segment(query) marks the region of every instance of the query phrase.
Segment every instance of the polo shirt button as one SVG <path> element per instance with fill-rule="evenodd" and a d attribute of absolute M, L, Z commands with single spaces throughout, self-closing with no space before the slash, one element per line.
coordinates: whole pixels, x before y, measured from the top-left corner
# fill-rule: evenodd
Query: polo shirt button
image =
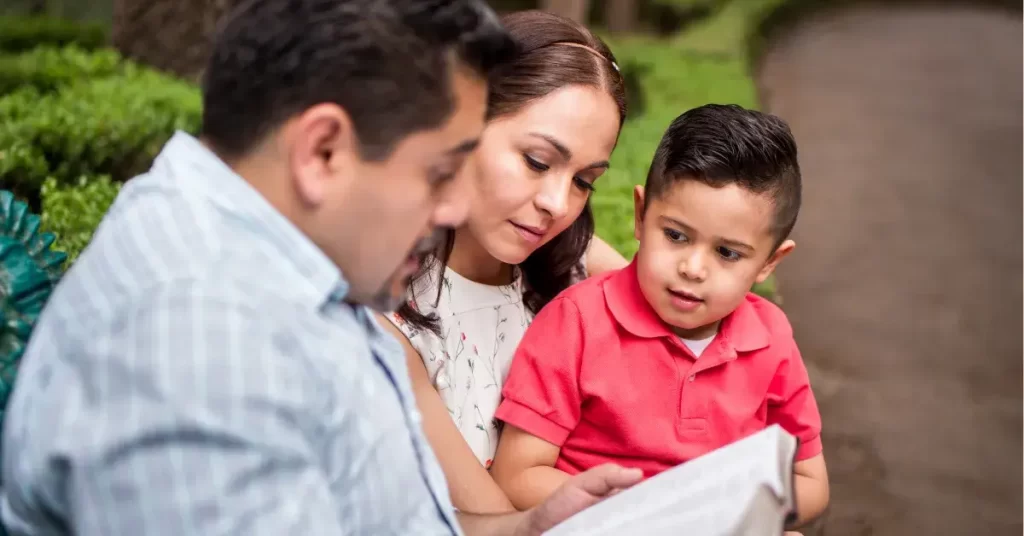
<path fill-rule="evenodd" d="M 695 375 L 690 375 L 689 377 L 689 381 L 692 382 L 695 380 Z"/>

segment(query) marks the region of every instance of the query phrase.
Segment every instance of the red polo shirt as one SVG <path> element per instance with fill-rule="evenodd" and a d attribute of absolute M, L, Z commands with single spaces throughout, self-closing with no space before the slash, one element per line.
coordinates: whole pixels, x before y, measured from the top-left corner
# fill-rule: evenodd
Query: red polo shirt
<path fill-rule="evenodd" d="M 821 453 L 821 420 L 808 377 L 784 313 L 772 303 L 751 293 L 722 323 L 718 335 L 697 360 L 650 306 L 640 291 L 635 262 L 625 269 L 589 279 L 563 292 L 540 311 L 527 331 L 517 351 L 503 390 L 504 398 L 495 417 L 560 447 L 556 468 L 574 474 L 608 461 L 643 469 L 647 477 L 742 438 L 775 423 L 800 439 L 798 461 Z"/>

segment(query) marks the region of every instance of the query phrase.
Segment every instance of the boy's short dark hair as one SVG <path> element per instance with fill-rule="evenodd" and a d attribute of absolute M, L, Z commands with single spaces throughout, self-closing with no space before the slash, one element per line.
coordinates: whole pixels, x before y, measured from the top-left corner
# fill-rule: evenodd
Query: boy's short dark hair
<path fill-rule="evenodd" d="M 801 201 L 801 176 L 797 156 L 797 146 L 789 126 L 778 117 L 732 105 L 709 104 L 685 112 L 673 121 L 662 138 L 650 167 L 645 186 L 645 203 L 657 198 L 678 181 L 693 180 L 715 187 L 736 184 L 749 191 L 770 196 L 776 208 L 772 231 L 776 238 L 776 247 L 790 235 L 797 218 Z"/>
<path fill-rule="evenodd" d="M 245 154 L 282 122 L 318 103 L 337 103 L 351 116 L 364 159 L 381 160 L 387 158 L 398 141 L 415 132 L 438 127 L 450 116 L 455 104 L 451 80 L 456 58 L 485 78 L 491 68 L 512 54 L 514 46 L 493 12 L 480 0 L 252 0 L 241 3 L 228 17 L 218 33 L 203 79 L 203 135 L 222 156 L 237 157 Z"/>

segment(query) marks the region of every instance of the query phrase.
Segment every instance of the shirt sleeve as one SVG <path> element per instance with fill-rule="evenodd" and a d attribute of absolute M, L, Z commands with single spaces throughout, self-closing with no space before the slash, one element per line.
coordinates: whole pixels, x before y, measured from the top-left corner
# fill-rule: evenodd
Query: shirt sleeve
<path fill-rule="evenodd" d="M 795 342 L 790 340 L 790 348 L 786 353 L 786 358 L 781 361 L 769 390 L 769 396 L 767 412 L 767 425 L 777 424 L 785 430 L 799 439 L 800 444 L 796 459 L 800 461 L 814 457 L 822 452 L 821 432 L 822 424 L 819 410 L 811 388 L 808 373 Z"/>
<path fill-rule="evenodd" d="M 556 298 L 539 312 L 527 330 L 516 352 L 502 392 L 503 398 L 495 417 L 557 446 L 562 445 L 580 419 L 581 399 L 579 388 L 579 376 L 584 341 L 580 314 L 576 305 L 567 298 Z"/>
<path fill-rule="evenodd" d="M 79 404 L 63 433 L 70 442 L 66 496 L 70 532 L 83 536 L 177 536 L 185 534 L 234 535 L 343 534 L 338 509 L 308 439 L 317 427 L 317 415 L 327 406 L 317 403 L 325 395 L 296 349 L 295 335 L 269 323 L 260 312 L 186 288 L 155 298 L 96 332 L 74 360 L 79 365 L 70 387 Z"/>

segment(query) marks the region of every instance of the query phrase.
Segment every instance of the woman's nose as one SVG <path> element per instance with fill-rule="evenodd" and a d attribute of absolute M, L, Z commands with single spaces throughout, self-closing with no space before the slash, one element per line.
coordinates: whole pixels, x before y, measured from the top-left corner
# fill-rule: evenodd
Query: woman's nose
<path fill-rule="evenodd" d="M 548 213 L 553 219 L 558 219 L 564 216 L 568 213 L 569 198 L 572 185 L 572 178 L 555 177 L 553 176 L 545 179 L 536 198 L 536 205 L 543 211 Z"/>

